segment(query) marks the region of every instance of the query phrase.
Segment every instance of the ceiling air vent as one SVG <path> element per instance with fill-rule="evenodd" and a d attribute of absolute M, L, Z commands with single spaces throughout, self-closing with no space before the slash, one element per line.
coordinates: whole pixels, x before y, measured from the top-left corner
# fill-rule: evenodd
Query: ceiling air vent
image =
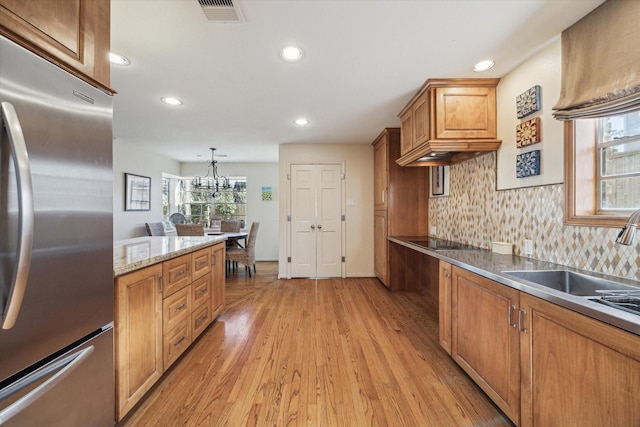
<path fill-rule="evenodd" d="M 207 19 L 211 21 L 222 23 L 244 23 L 244 19 L 237 3 L 239 0 L 198 0 L 199 3 Z"/>

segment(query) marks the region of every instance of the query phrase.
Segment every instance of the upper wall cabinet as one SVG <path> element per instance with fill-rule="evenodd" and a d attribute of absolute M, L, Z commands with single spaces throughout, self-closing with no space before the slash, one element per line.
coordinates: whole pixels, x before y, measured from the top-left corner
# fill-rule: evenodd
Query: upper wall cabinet
<path fill-rule="evenodd" d="M 110 65 L 108 56 L 110 47 L 110 0 L 0 0 L 0 34 L 12 40 L 93 85 L 111 93 L 110 84 Z"/>
<path fill-rule="evenodd" d="M 396 162 L 402 166 L 428 166 L 453 164 L 498 149 L 501 143 L 497 138 L 496 99 L 496 89 L 499 79 L 429 79 L 399 114 L 401 121 L 401 156 Z"/>

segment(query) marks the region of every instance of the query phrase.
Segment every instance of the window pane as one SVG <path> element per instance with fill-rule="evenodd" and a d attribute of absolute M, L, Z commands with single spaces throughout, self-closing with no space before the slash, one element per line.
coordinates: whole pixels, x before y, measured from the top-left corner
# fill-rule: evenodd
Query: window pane
<path fill-rule="evenodd" d="M 601 192 L 601 197 L 602 209 L 606 210 L 625 209 L 634 209 L 640 206 L 640 176 L 634 176 L 634 177 L 603 179 L 600 186 Z"/>
<path fill-rule="evenodd" d="M 603 177 L 614 175 L 619 175 L 640 172 L 640 141 L 630 141 L 632 142 L 622 143 L 607 147 L 601 150 L 601 173 Z"/>
<path fill-rule="evenodd" d="M 640 111 L 624 115 L 600 118 L 599 129 L 600 129 L 599 142 L 607 142 L 618 139 L 640 135 Z"/>

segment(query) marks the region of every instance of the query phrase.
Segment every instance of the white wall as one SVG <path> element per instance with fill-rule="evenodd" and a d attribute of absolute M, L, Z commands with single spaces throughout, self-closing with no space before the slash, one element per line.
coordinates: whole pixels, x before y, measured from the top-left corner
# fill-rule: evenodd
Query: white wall
<path fill-rule="evenodd" d="M 225 176 L 243 176 L 247 178 L 247 230 L 252 222 L 256 221 L 260 222 L 256 246 L 256 259 L 260 261 L 274 261 L 278 259 L 278 200 L 280 196 L 278 185 L 278 163 L 218 163 L 218 174 Z M 179 175 L 184 177 L 203 176 L 207 170 L 206 161 L 196 163 L 182 163 Z M 273 196 L 271 201 L 262 201 L 262 187 L 272 187 Z"/>
<path fill-rule="evenodd" d="M 161 203 L 162 191 L 162 172 L 179 175 L 180 171 L 180 163 L 148 150 L 140 148 L 121 140 L 114 140 L 113 147 L 114 193 L 114 241 L 147 235 L 144 223 L 162 221 L 162 207 Z M 151 177 L 151 211 L 124 211 L 124 176 L 125 172 Z"/>
<path fill-rule="evenodd" d="M 353 206 L 346 206 L 346 277 L 362 277 L 374 275 L 373 256 L 374 245 L 373 238 L 373 216 L 374 212 L 373 191 L 373 147 L 369 144 L 281 144 L 279 148 L 279 186 L 281 190 L 279 200 L 279 277 L 287 277 L 287 241 L 286 228 L 287 202 L 289 183 L 286 175 L 290 172 L 286 169 L 291 162 L 316 163 L 338 163 L 345 162 L 346 184 L 346 193 L 344 199 L 353 201 Z"/>
<path fill-rule="evenodd" d="M 552 107 L 559 100 L 561 71 L 561 43 L 559 37 L 502 78 L 497 88 L 498 137 L 503 141 L 497 155 L 497 189 L 502 190 L 560 183 L 564 181 L 563 122 L 556 120 L 552 117 Z M 539 111 L 517 120 L 516 107 L 516 96 L 536 85 L 541 86 L 541 101 L 542 107 Z M 516 148 L 516 126 L 520 123 L 536 117 L 541 117 L 541 142 L 522 148 Z M 516 155 L 533 150 L 540 150 L 541 160 L 540 175 L 531 177 L 516 178 Z"/>

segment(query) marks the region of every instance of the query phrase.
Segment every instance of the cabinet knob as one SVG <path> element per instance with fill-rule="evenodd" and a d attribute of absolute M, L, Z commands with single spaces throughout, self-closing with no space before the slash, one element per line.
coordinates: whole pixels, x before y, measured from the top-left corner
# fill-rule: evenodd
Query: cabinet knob
<path fill-rule="evenodd" d="M 322 229 L 322 225 L 318 225 L 318 229 Z"/>

